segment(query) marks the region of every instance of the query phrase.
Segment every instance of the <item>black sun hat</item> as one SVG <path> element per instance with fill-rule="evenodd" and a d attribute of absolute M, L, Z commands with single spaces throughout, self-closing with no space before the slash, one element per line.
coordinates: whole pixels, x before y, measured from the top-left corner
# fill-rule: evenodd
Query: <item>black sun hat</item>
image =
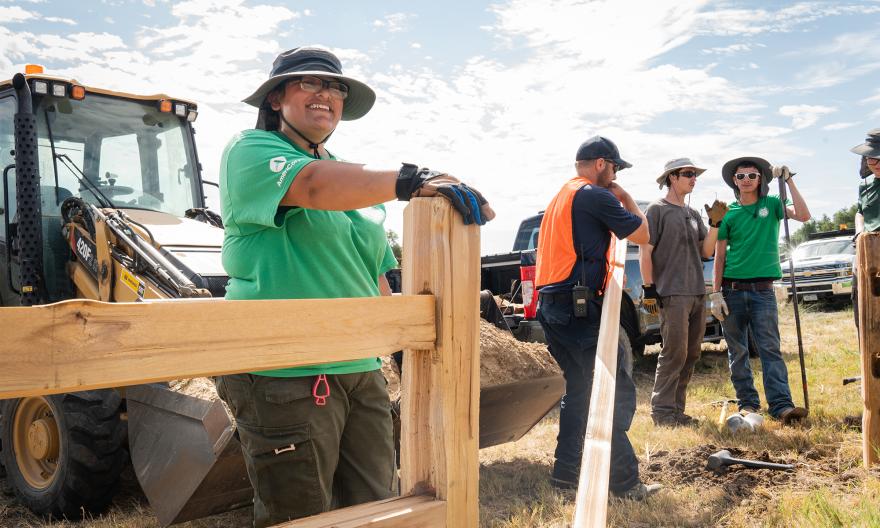
<path fill-rule="evenodd" d="M 739 197 L 739 191 L 734 182 L 734 178 L 737 167 L 741 165 L 752 165 L 759 169 L 761 176 L 761 184 L 759 196 L 767 196 L 769 189 L 769 183 L 772 179 L 772 168 L 769 162 L 763 158 L 747 156 L 731 160 L 725 163 L 722 168 L 722 177 L 725 183 L 733 189 L 736 196 Z"/>
<path fill-rule="evenodd" d="M 880 158 L 880 128 L 869 130 L 865 142 L 850 149 L 850 151 L 863 157 L 876 158 Z"/>
<path fill-rule="evenodd" d="M 289 50 L 278 55 L 275 60 L 268 79 L 261 84 L 252 94 L 242 101 L 259 109 L 263 104 L 267 95 L 280 83 L 287 79 L 309 75 L 337 79 L 347 85 L 349 89 L 348 95 L 344 101 L 341 120 L 356 120 L 367 114 L 374 104 L 376 97 L 375 92 L 364 83 L 351 77 L 343 75 L 341 63 L 336 55 L 327 49 L 319 46 L 303 46 Z"/>

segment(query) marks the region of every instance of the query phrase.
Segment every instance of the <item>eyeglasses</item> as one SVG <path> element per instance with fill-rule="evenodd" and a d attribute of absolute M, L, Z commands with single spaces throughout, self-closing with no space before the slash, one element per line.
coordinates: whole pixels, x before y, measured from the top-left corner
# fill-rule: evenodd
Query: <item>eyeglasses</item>
<path fill-rule="evenodd" d="M 874 158 L 868 157 L 866 160 L 867 164 L 870 165 L 875 165 L 880 164 L 880 158 Z"/>
<path fill-rule="evenodd" d="M 619 165 L 618 165 L 612 160 L 603 158 L 606 162 L 612 165 L 613 169 L 613 171 L 615 174 L 620 171 L 623 167 Z"/>
<path fill-rule="evenodd" d="M 345 84 L 341 82 L 327 80 L 312 76 L 306 76 L 299 78 L 294 78 L 289 82 L 297 82 L 302 90 L 311 93 L 318 93 L 323 89 L 327 89 L 331 97 L 342 100 L 347 98 L 349 91 L 349 87 Z"/>
<path fill-rule="evenodd" d="M 748 173 L 736 173 L 735 176 L 738 180 L 742 180 L 746 178 L 747 177 L 751 180 L 757 179 L 760 175 L 760 173 L 752 172 Z"/>
<path fill-rule="evenodd" d="M 695 178 L 698 174 L 694 171 L 679 171 L 675 174 L 680 177 L 691 178 Z"/>

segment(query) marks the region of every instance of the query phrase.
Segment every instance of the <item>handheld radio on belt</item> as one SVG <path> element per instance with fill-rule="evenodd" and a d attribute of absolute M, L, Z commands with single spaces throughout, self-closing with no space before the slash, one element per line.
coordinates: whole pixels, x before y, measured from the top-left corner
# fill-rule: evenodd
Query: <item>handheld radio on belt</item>
<path fill-rule="evenodd" d="M 586 318 L 588 315 L 588 303 L 593 297 L 592 291 L 586 286 L 586 280 L 585 267 L 583 259 L 583 247 L 581 246 L 580 258 L 581 272 L 581 281 L 572 288 L 572 300 L 574 317 L 579 318 Z"/>

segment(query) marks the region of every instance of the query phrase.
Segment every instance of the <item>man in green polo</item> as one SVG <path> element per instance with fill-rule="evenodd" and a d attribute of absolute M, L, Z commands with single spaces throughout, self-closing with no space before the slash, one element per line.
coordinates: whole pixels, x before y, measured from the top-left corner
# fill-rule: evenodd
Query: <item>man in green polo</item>
<path fill-rule="evenodd" d="M 730 373 L 741 411 L 756 412 L 760 407 L 759 395 L 755 387 L 748 356 L 748 334 L 752 333 L 760 355 L 765 393 L 770 415 L 786 423 L 803 418 L 807 415 L 806 409 L 794 406 L 789 385 L 787 368 L 781 354 L 777 306 L 772 283 L 782 277 L 778 247 L 780 222 L 785 216 L 803 222 L 809 220 L 810 213 L 792 178 L 793 174 L 784 165 L 774 170 L 766 160 L 756 157 L 744 157 L 728 161 L 722 168 L 722 178 L 734 191 L 737 201 L 732 204 L 719 229 L 714 270 L 714 288 L 710 297 L 712 313 L 721 321 L 728 348 Z M 778 196 L 768 195 L 769 183 L 775 173 L 785 181 L 792 197 L 793 207 L 787 207 Z"/>

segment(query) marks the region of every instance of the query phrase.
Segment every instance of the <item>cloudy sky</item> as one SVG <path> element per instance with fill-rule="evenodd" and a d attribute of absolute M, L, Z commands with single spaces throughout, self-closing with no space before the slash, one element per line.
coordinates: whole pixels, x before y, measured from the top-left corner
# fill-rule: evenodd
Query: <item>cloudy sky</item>
<path fill-rule="evenodd" d="M 374 109 L 360 121 L 342 123 L 328 146 L 342 158 L 391 169 L 404 160 L 450 172 L 479 188 L 491 201 L 499 216 L 482 230 L 484 253 L 509 251 L 520 219 L 544 208 L 563 182 L 572 175 L 574 154 L 581 141 L 597 133 L 612 138 L 635 168 L 622 172 L 619 182 L 638 199 L 651 200 L 661 196 L 654 181 L 667 159 L 688 155 L 709 170 L 700 178 L 691 205 L 733 197 L 720 178 L 720 165 L 738 155 L 757 155 L 791 167 L 815 217 L 854 204 L 859 159 L 847 150 L 863 140 L 866 130 L 880 126 L 880 0 L 801 2 L 666 0 L 512 0 L 483 3 L 468 1 L 309 2 L 262 0 L 115 0 L 67 2 L 44 0 L 0 0 L 0 77 L 8 78 L 28 63 L 42 63 L 50 74 L 73 77 L 85 85 L 145 94 L 161 92 L 198 102 L 197 141 L 206 179 L 216 180 L 221 150 L 233 133 L 253 125 L 255 111 L 240 101 L 265 79 L 276 53 L 303 44 L 323 44 L 337 51 L 346 72 L 369 83 L 379 95 Z M 402 233 L 402 205 L 390 204 L 388 226 Z"/>

